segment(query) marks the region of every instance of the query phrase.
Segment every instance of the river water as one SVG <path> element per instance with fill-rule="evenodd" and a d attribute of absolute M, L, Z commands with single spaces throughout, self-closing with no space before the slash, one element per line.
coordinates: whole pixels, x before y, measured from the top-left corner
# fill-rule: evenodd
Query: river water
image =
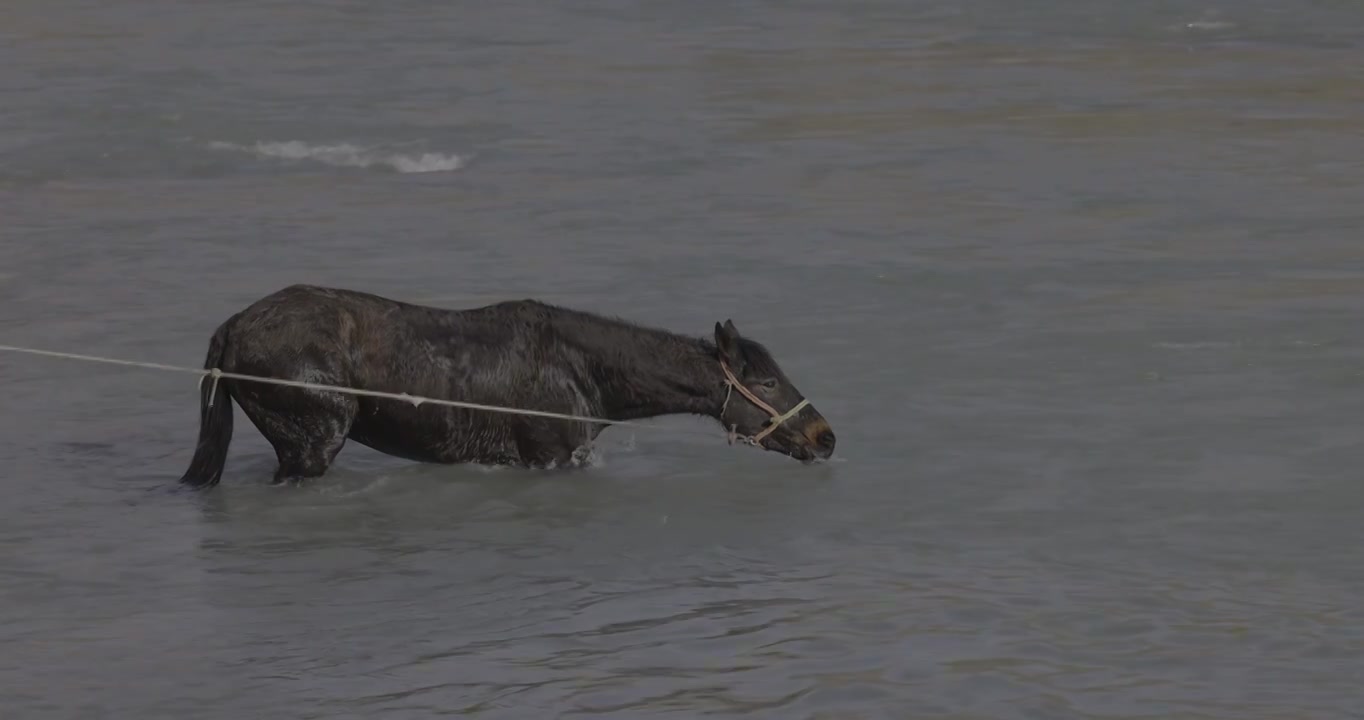
<path fill-rule="evenodd" d="M 1327 0 L 695 2 L 241 2 L 10 0 L 0 12 L 0 343 L 197 367 L 215 325 L 254 299 L 297 281 L 349 287 L 453 308 L 529 296 L 702 336 L 725 317 L 766 345 L 839 433 L 837 461 L 812 467 L 689 433 L 710 426 L 686 417 L 605 432 L 596 466 L 575 474 L 414 465 L 350 445 L 326 479 L 301 488 L 268 488 L 274 454 L 240 413 L 224 484 L 206 495 L 168 493 L 194 448 L 198 406 L 192 376 L 0 353 L 0 707 L 5 718 L 695 718 L 1349 718 L 1364 708 L 1364 495 L 1360 419 L 1364 413 L 1364 4 Z"/>

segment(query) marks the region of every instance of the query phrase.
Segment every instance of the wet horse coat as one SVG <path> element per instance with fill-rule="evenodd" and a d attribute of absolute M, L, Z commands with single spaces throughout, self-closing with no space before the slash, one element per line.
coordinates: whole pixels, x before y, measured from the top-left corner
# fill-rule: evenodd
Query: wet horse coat
<path fill-rule="evenodd" d="M 732 322 L 716 324 L 713 342 L 530 300 L 512 301 L 466 310 L 449 310 L 407 303 L 356 291 L 296 284 L 263 298 L 227 319 L 212 336 L 203 367 L 227 372 L 623 421 L 681 413 L 712 417 L 743 435 L 761 434 L 772 422 L 770 410 L 798 410 L 759 441 L 762 447 L 807 461 L 831 455 L 835 437 L 824 418 L 799 394 L 762 345 L 741 337 Z M 232 431 L 233 400 L 277 451 L 276 482 L 322 476 L 349 438 L 386 454 L 421 462 L 501 464 L 540 468 L 572 464 L 607 425 L 408 402 L 226 378 L 205 382 L 201 390 L 201 428 L 195 454 L 181 481 L 192 486 L 212 486 L 220 480 Z M 767 411 L 742 398 L 761 399 Z M 743 384 L 735 394 L 732 381 Z"/>

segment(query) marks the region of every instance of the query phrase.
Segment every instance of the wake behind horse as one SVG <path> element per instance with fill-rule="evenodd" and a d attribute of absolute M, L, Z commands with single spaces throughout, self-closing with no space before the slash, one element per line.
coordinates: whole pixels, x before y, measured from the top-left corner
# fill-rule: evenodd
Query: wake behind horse
<path fill-rule="evenodd" d="M 763 345 L 741 336 L 732 322 L 716 323 L 711 341 L 531 300 L 511 301 L 465 310 L 450 310 L 407 303 L 353 290 L 294 285 L 262 298 L 224 321 L 211 337 L 204 367 L 226 372 L 620 421 L 674 414 L 704 415 L 755 445 L 806 462 L 830 458 L 836 439 L 828 423 L 792 384 Z M 608 424 L 406 402 L 326 390 L 222 378 L 202 384 L 199 441 L 181 483 L 198 487 L 216 486 L 222 475 L 233 430 L 234 400 L 274 449 L 279 463 L 274 482 L 296 482 L 324 475 L 348 439 L 386 454 L 420 462 L 552 467 L 573 464 Z"/>

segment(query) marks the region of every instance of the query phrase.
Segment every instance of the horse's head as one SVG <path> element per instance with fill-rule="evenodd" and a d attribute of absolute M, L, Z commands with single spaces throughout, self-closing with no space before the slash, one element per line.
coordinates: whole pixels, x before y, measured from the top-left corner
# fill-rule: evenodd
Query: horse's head
<path fill-rule="evenodd" d="M 731 434 L 731 440 L 742 438 L 767 450 L 778 452 L 808 463 L 832 456 L 835 444 L 835 436 L 828 422 L 802 395 L 786 376 L 766 349 L 757 342 L 741 337 L 733 322 L 727 320 L 723 325 L 716 323 L 715 338 L 721 370 L 729 386 L 719 419 Z"/>

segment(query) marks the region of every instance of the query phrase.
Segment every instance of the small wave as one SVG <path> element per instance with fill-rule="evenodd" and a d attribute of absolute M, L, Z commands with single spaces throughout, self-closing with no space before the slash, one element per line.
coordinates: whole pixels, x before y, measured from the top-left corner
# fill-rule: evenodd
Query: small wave
<path fill-rule="evenodd" d="M 1212 31 L 1229 29 L 1235 27 L 1234 23 L 1224 21 L 1208 20 L 1201 20 L 1182 23 L 1176 26 L 1176 29 L 1196 31 Z"/>
<path fill-rule="evenodd" d="M 1187 29 L 1211 30 L 1224 29 L 1233 27 L 1233 23 L 1222 21 L 1195 21 L 1184 24 Z"/>
<path fill-rule="evenodd" d="M 208 143 L 211 149 L 252 153 L 262 157 L 291 160 L 310 160 L 337 167 L 387 167 L 400 173 L 414 173 L 447 172 L 459 169 L 463 166 L 463 158 L 455 154 L 423 153 L 419 155 L 395 154 L 372 148 L 365 148 L 349 144 L 315 145 L 297 141 L 281 141 L 277 142 L 258 142 L 248 145 L 224 142 Z"/>

